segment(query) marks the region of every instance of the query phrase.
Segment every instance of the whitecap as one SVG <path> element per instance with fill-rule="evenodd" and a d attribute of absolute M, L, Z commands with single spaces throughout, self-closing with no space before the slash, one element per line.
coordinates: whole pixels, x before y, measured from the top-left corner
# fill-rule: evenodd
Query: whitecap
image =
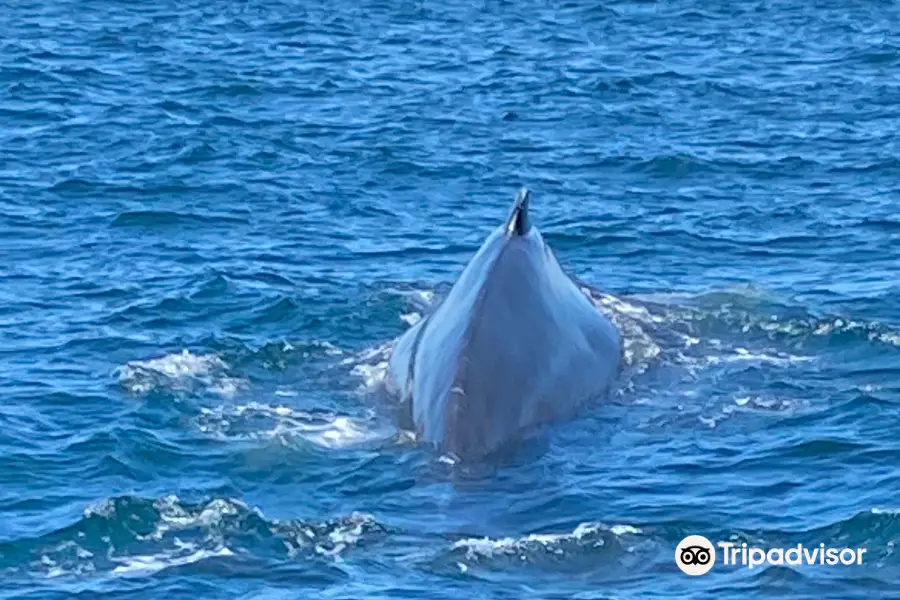
<path fill-rule="evenodd" d="M 460 539 L 453 544 L 451 549 L 455 551 L 463 551 L 467 560 L 489 559 L 497 556 L 512 555 L 527 561 L 528 555 L 537 551 L 555 554 L 563 554 L 569 549 L 588 546 L 598 547 L 607 544 L 603 534 L 610 534 L 614 537 L 641 534 L 641 529 L 632 526 L 620 524 L 609 526 L 595 522 L 586 522 L 578 525 L 572 532 L 564 533 L 530 534 L 519 537 L 489 538 L 490 537 Z"/>
<path fill-rule="evenodd" d="M 355 512 L 326 521 L 300 521 L 267 519 L 260 510 L 234 498 L 216 498 L 197 504 L 182 502 L 175 494 L 153 499 L 147 499 L 129 496 L 107 499 L 84 510 L 85 519 L 100 519 L 106 523 L 80 523 L 75 525 L 75 535 L 69 536 L 70 527 L 50 535 L 44 546 L 35 548 L 37 559 L 31 567 L 49 577 L 84 574 L 100 571 L 117 575 L 146 576 L 167 568 L 254 551 L 253 542 L 261 531 L 266 532 L 263 538 L 281 540 L 286 556 L 292 558 L 319 555 L 338 561 L 343 553 L 363 542 L 367 537 L 384 531 L 371 514 Z M 108 535 L 94 536 L 99 531 L 118 528 L 120 523 L 124 527 L 114 544 Z M 80 544 L 85 532 L 92 540 L 89 550 Z M 60 535 L 69 537 L 60 541 Z"/>
<path fill-rule="evenodd" d="M 890 516 L 900 515 L 900 508 L 887 508 L 873 507 L 870 512 L 876 515 L 892 515 Z"/>

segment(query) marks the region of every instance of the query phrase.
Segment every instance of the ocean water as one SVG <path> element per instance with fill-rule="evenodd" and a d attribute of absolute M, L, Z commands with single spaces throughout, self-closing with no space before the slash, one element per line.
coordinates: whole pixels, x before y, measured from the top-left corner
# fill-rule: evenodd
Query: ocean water
<path fill-rule="evenodd" d="M 888 2 L 670 1 L 293 2 L 4 0 L 0 8 L 0 598 L 303 598 L 324 599 L 439 598 L 900 598 L 900 304 L 898 300 L 900 165 L 900 7 Z M 400 433 L 378 394 L 392 342 L 447 290 L 486 234 L 502 220 L 519 185 L 533 189 L 533 219 L 570 273 L 590 285 L 597 305 L 618 323 L 626 340 L 626 367 L 612 397 L 549 432 L 545 447 L 490 473 L 467 472 Z M 689 533 L 766 548 L 801 545 L 867 548 L 862 566 L 723 566 L 696 578 L 677 570 L 673 549 Z"/>

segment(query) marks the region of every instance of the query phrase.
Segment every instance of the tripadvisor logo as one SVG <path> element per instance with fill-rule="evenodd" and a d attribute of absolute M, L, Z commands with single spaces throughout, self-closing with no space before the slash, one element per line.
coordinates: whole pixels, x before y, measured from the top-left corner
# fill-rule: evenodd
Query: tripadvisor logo
<path fill-rule="evenodd" d="M 719 542 L 715 545 L 706 538 L 698 535 L 690 535 L 683 539 L 675 549 L 675 562 L 685 574 L 696 576 L 708 573 L 716 563 L 717 547 L 721 553 L 721 564 L 728 566 L 743 566 L 750 569 L 764 565 L 846 565 L 861 565 L 867 548 L 829 548 L 823 543 L 813 547 L 806 547 L 800 544 L 786 548 L 771 548 L 766 550 L 743 543 L 739 545 L 733 542 Z"/>
<path fill-rule="evenodd" d="M 690 535 L 683 539 L 678 545 L 675 552 L 675 560 L 680 569 L 685 573 L 692 576 L 697 576 L 706 574 L 714 566 L 716 553 L 714 545 L 706 538 L 698 535 Z"/>

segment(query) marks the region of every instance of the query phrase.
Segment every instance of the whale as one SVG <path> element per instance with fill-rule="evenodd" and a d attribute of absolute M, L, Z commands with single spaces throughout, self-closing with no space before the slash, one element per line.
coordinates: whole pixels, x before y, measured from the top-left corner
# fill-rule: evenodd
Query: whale
<path fill-rule="evenodd" d="M 576 280 L 566 273 L 530 218 L 531 191 L 519 189 L 507 218 L 488 235 L 436 308 L 399 336 L 388 362 L 387 389 L 397 397 L 405 428 L 411 430 L 417 442 L 434 446 L 444 455 L 461 462 L 476 462 L 512 451 L 554 423 L 574 418 L 585 405 L 599 400 L 609 393 L 622 366 L 622 336 L 614 324 L 593 304 Z"/>

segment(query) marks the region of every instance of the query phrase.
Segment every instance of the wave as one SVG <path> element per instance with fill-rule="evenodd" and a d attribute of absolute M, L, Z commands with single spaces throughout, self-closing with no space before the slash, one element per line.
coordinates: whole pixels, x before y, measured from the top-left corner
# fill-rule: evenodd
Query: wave
<path fill-rule="evenodd" d="M 393 556 L 416 556 L 406 567 L 471 574 L 474 569 L 492 572 L 525 567 L 559 571 L 640 572 L 671 566 L 671 550 L 687 534 L 703 534 L 715 543 L 722 541 L 766 547 L 817 546 L 821 543 L 837 547 L 867 547 L 867 564 L 877 566 L 885 578 L 898 567 L 892 561 L 895 539 L 900 531 L 900 513 L 897 509 L 876 507 L 821 526 L 802 530 L 710 530 L 701 524 L 681 522 L 649 522 L 635 525 L 582 522 L 569 531 L 516 534 L 503 537 L 451 534 L 419 538 L 377 520 L 371 513 L 355 512 L 328 519 L 271 519 L 260 510 L 234 498 L 218 497 L 199 502 L 186 502 L 173 495 L 153 499 L 130 495 L 106 499 L 86 509 L 80 519 L 67 527 L 36 537 L 11 540 L 0 544 L 0 572 L 12 578 L 25 555 L 32 574 L 48 577 L 145 576 L 167 569 L 205 561 L 260 561 L 271 564 L 311 561 L 342 561 L 371 543 L 394 544 Z"/>
<path fill-rule="evenodd" d="M 85 510 L 82 519 L 68 527 L 36 538 L 16 540 L 0 544 L 0 571 L 13 569 L 24 552 L 33 571 L 49 577 L 78 576 L 100 573 L 115 575 L 147 575 L 169 568 L 213 559 L 226 560 L 237 555 L 249 555 L 265 560 L 332 559 L 384 534 L 387 530 L 368 513 L 356 513 L 320 521 L 268 519 L 261 511 L 233 498 L 215 498 L 199 503 L 182 502 L 176 495 L 153 499 L 134 496 L 121 496 L 105 500 Z"/>
<path fill-rule="evenodd" d="M 619 546 L 633 536 L 641 533 L 641 529 L 626 525 L 618 525 L 608 526 L 601 523 L 580 523 L 571 533 L 529 534 L 521 537 L 489 538 L 463 538 L 453 543 L 449 550 L 450 554 L 459 560 L 468 563 L 487 563 L 511 558 L 521 562 L 537 562 L 548 557 L 560 557 L 569 554 L 589 552 L 593 549 Z"/>

